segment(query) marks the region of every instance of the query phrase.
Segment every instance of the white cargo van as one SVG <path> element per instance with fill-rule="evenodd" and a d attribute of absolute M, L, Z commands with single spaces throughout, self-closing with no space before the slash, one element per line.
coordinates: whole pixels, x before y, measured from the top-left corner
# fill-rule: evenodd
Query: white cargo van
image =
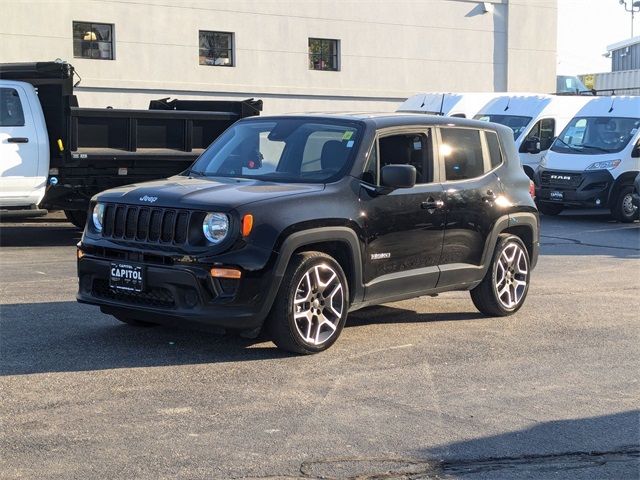
<path fill-rule="evenodd" d="M 0 81 L 0 207 L 4 210 L 21 210 L 24 214 L 46 214 L 46 210 L 38 210 L 37 206 L 44 197 L 49 168 L 49 142 L 42 109 L 34 88 L 31 84 L 14 81 Z"/>
<path fill-rule="evenodd" d="M 532 179 L 542 156 L 550 147 L 555 137 L 584 105 L 593 97 L 585 96 L 562 96 L 518 93 L 502 95 L 490 101 L 475 115 L 476 119 L 498 123 L 508 126 L 513 130 L 515 143 L 518 149 L 521 162 L 526 173 Z"/>
<path fill-rule="evenodd" d="M 420 93 L 410 97 L 398 107 L 397 112 L 422 113 L 436 115 L 442 115 L 465 118 L 472 118 L 485 104 L 498 95 L 498 93 L 476 92 L 470 93 Z"/>
<path fill-rule="evenodd" d="M 536 198 L 541 213 L 549 215 L 559 214 L 565 207 L 609 208 L 614 217 L 623 222 L 630 222 L 639 216 L 637 209 L 633 204 L 633 182 L 640 169 L 640 97 L 622 96 L 593 98 L 580 110 L 559 135 L 540 163 L 540 167 L 536 173 Z"/>

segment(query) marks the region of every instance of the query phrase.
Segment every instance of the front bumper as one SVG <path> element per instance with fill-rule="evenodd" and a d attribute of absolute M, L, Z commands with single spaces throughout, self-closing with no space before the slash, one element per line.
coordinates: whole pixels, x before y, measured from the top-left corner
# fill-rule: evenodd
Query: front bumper
<path fill-rule="evenodd" d="M 614 179 L 608 170 L 573 172 L 551 170 L 540 168 L 535 173 L 535 187 L 536 201 L 540 201 L 582 208 L 609 208 L 610 193 L 614 183 Z"/>
<path fill-rule="evenodd" d="M 145 286 L 143 292 L 133 292 L 110 289 L 109 284 L 112 262 L 117 260 L 84 253 L 78 262 L 79 289 L 77 295 L 78 302 L 100 306 L 104 313 L 128 316 L 138 320 L 164 324 L 201 324 L 232 329 L 248 330 L 260 327 L 267 315 L 273 301 L 271 293 L 276 280 L 270 269 L 257 272 L 244 272 L 240 280 L 213 279 L 209 273 L 211 265 L 199 264 L 174 264 L 170 265 L 136 262 L 145 269 Z"/>

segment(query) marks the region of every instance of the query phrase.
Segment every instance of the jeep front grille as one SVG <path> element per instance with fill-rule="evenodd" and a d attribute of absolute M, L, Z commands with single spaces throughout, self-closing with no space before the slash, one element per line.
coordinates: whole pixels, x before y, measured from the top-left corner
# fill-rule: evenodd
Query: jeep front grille
<path fill-rule="evenodd" d="M 150 243 L 181 245 L 186 243 L 188 239 L 190 219 L 193 212 L 168 208 L 110 204 L 106 204 L 105 209 L 102 234 L 104 238 L 118 239 Z"/>

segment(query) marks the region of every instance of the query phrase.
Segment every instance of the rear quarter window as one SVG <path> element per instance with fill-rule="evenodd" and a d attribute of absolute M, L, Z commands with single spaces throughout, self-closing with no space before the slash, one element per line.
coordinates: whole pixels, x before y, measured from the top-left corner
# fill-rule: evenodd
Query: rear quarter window
<path fill-rule="evenodd" d="M 485 131 L 485 137 L 486 139 L 490 157 L 490 163 L 492 169 L 500 165 L 503 160 L 498 138 L 497 133 L 489 131 Z"/>
<path fill-rule="evenodd" d="M 25 126 L 24 114 L 19 95 L 16 89 L 10 88 L 0 88 L 0 126 Z"/>

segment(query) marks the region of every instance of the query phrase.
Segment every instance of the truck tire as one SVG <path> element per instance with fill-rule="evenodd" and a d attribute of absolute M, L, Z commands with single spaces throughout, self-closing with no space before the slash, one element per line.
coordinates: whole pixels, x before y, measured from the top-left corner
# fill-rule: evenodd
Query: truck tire
<path fill-rule="evenodd" d="M 79 229 L 84 229 L 86 224 L 87 218 L 87 212 L 84 210 L 64 210 L 65 215 L 68 221 L 72 224 Z"/>
<path fill-rule="evenodd" d="M 540 213 L 544 215 L 551 216 L 555 216 L 561 213 L 564 209 L 563 205 L 544 202 L 537 202 L 537 207 Z"/>
<path fill-rule="evenodd" d="M 113 315 L 116 319 L 122 322 L 131 326 L 148 328 L 149 327 L 154 327 L 158 325 L 153 323 L 137 320 L 131 317 L 122 315 Z"/>
<path fill-rule="evenodd" d="M 327 349 L 336 341 L 344 326 L 349 306 L 349 297 L 348 284 L 340 264 L 330 256 L 320 252 L 303 252 L 292 257 L 281 284 L 273 306 L 266 323 L 266 329 L 272 340 L 280 349 L 299 354 L 313 354 Z"/>
<path fill-rule="evenodd" d="M 500 234 L 491 263 L 484 278 L 480 284 L 470 291 L 472 300 L 477 309 L 482 313 L 489 316 L 508 316 L 519 310 L 525 301 L 528 292 L 530 275 L 530 263 L 527 249 L 519 237 L 508 234 Z"/>
<path fill-rule="evenodd" d="M 633 204 L 633 186 L 625 186 L 620 189 L 612 208 L 612 215 L 617 220 L 624 223 L 630 223 L 638 218 L 638 211 Z"/>

